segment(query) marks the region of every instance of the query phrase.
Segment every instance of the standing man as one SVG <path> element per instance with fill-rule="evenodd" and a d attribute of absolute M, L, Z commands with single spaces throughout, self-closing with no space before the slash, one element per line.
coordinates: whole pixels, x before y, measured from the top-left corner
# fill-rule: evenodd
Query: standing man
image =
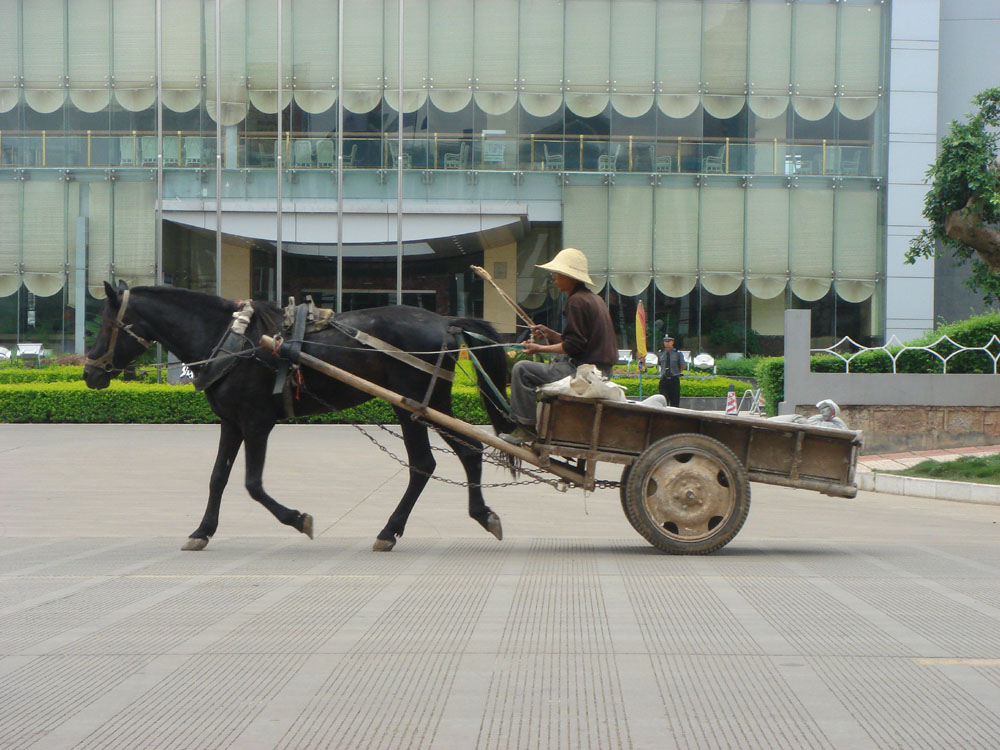
<path fill-rule="evenodd" d="M 657 352 L 660 374 L 659 391 L 666 399 L 669 407 L 678 407 L 680 402 L 680 377 L 686 365 L 685 359 L 682 353 L 674 348 L 674 338 L 666 333 L 663 339 L 663 347 Z"/>
<path fill-rule="evenodd" d="M 525 354 L 548 353 L 557 355 L 549 364 L 524 360 L 516 363 L 511 374 L 511 408 L 519 425 L 514 431 L 500 436 L 509 442 L 520 444 L 533 439 L 536 420 L 536 390 L 538 386 L 575 374 L 577 366 L 584 364 L 595 364 L 605 377 L 610 377 L 613 365 L 617 359 L 617 343 L 611 317 L 605 301 L 585 287 L 593 282 L 589 275 L 587 257 L 576 248 L 566 248 L 559 252 L 553 260 L 538 267 L 552 272 L 552 281 L 556 288 L 568 296 L 564 305 L 565 327 L 562 335 L 544 325 L 534 325 L 531 330 L 533 336 L 544 338 L 548 343 L 527 342 L 522 346 Z"/>

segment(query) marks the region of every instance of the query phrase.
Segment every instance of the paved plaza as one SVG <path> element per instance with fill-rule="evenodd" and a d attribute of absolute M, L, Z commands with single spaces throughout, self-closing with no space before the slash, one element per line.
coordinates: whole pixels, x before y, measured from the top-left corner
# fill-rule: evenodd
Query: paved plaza
<path fill-rule="evenodd" d="M 0 749 L 20 748 L 566 748 L 986 748 L 1000 745 L 1000 506 L 862 492 L 853 501 L 755 483 L 749 520 L 731 545 L 709 557 L 661 555 L 628 526 L 615 490 L 560 492 L 539 484 L 487 489 L 487 502 L 502 517 L 505 539 L 498 542 L 467 516 L 464 487 L 430 483 L 394 552 L 369 551 L 405 485 L 407 472 L 351 427 L 279 426 L 272 436 L 264 485 L 280 501 L 315 516 L 314 541 L 278 524 L 242 489 L 242 456 L 224 500 L 219 532 L 203 552 L 179 551 L 203 512 L 219 428 L 193 425 L 0 425 Z M 439 453 L 439 474 L 461 480 L 458 460 Z M 380 432 L 378 440 L 402 455 L 402 443 Z M 483 481 L 506 482 L 510 478 L 491 466 Z"/>

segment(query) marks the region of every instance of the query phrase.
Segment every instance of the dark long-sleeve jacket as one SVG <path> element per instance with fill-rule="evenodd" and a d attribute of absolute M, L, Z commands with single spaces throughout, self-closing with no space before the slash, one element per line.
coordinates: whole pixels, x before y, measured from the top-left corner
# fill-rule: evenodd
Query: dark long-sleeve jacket
<path fill-rule="evenodd" d="M 613 325 L 609 311 L 603 299 L 580 284 L 568 297 L 564 310 L 566 322 L 562 337 L 563 350 L 575 364 L 593 364 L 603 366 L 611 366 L 617 361 L 617 343 Z"/>

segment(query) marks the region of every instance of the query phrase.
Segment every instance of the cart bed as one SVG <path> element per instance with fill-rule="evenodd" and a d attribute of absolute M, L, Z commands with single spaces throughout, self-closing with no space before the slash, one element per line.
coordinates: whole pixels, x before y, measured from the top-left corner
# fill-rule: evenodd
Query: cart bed
<path fill-rule="evenodd" d="M 594 465 L 598 460 L 630 465 L 644 451 L 659 439 L 681 433 L 697 433 L 716 439 L 732 450 L 743 465 L 750 481 L 813 490 L 833 496 L 852 498 L 856 496 L 855 470 L 862 439 L 859 431 L 835 429 L 749 417 L 728 415 L 677 408 L 660 408 L 625 402 L 617 402 L 561 395 L 544 397 L 540 406 L 538 437 L 532 448 L 544 459 L 554 456 L 586 460 L 588 483 L 592 485 Z"/>

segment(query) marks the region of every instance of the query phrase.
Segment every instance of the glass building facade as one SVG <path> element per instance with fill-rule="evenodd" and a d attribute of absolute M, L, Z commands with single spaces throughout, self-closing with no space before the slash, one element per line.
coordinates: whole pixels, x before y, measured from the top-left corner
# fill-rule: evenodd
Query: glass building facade
<path fill-rule="evenodd" d="M 481 264 L 537 321 L 559 326 L 556 294 L 536 267 L 566 245 L 581 248 L 619 327 L 621 348 L 633 348 L 636 304 L 644 302 L 652 342 L 667 330 L 688 350 L 739 354 L 780 353 L 784 308 L 810 308 L 815 342 L 879 340 L 884 331 L 886 104 L 889 3 L 878 0 L 162 0 L 0 0 L 0 345 L 39 340 L 55 353 L 79 351 L 103 297 L 103 282 L 166 283 L 237 297 L 276 299 L 311 294 L 318 303 L 343 310 L 399 302 L 488 318 L 516 336 L 514 316 L 468 267 Z"/>

